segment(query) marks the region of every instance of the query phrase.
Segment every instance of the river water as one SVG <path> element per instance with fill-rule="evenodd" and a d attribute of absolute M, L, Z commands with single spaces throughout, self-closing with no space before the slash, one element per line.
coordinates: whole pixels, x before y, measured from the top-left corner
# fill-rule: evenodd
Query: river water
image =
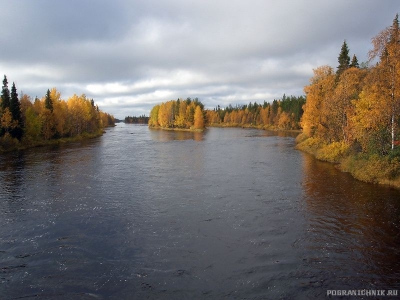
<path fill-rule="evenodd" d="M 317 161 L 309 155 L 296 150 L 293 136 L 258 130 L 209 128 L 205 133 L 150 130 L 145 126 L 119 124 L 100 138 L 72 144 L 34 149 L 0 156 L 0 299 L 318 299 L 325 298 L 328 290 L 400 290 L 400 191 L 389 188 L 358 182 L 349 175 L 336 170 L 333 165 Z"/>

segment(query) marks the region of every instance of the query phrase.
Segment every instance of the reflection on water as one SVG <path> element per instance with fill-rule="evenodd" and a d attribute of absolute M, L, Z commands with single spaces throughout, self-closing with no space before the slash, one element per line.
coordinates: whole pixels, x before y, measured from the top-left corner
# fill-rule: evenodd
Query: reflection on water
<path fill-rule="evenodd" d="M 400 191 L 356 181 L 330 164 L 317 161 L 309 155 L 294 150 L 294 134 L 235 128 L 211 128 L 202 133 L 194 132 L 150 130 L 144 126 L 118 124 L 99 139 L 49 148 L 40 148 L 0 156 L 0 294 L 6 298 L 75 299 L 314 299 L 325 298 L 327 289 L 400 289 L 399 259 Z"/>
<path fill-rule="evenodd" d="M 187 140 L 191 140 L 202 141 L 205 133 L 207 132 L 205 131 L 201 132 L 193 131 L 168 130 L 166 130 L 156 129 L 152 129 L 149 131 L 153 140 L 158 141 L 164 142 L 166 141 L 181 140 L 179 141 Z"/>
<path fill-rule="evenodd" d="M 349 174 L 344 174 L 337 170 L 330 164 L 317 161 L 309 155 L 304 155 L 304 197 L 307 214 L 308 228 L 308 247 L 315 255 L 314 260 L 321 265 L 321 269 L 328 269 L 333 270 L 336 285 L 339 287 L 358 288 L 399 287 L 400 250 L 400 195 L 399 191 L 384 187 L 353 180 Z"/>

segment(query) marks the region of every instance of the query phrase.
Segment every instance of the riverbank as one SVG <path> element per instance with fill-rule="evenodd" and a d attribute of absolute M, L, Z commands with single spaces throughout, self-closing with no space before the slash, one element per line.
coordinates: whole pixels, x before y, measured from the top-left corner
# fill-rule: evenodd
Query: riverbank
<path fill-rule="evenodd" d="M 4 141 L 4 137 L 0 146 L 0 154 L 15 151 L 19 151 L 39 147 L 50 146 L 63 144 L 81 141 L 87 139 L 91 139 L 96 138 L 102 136 L 105 132 L 102 128 L 95 133 L 84 133 L 73 137 L 45 140 L 36 141 L 26 140 L 19 141 L 16 139 L 9 138 Z"/>
<path fill-rule="evenodd" d="M 230 123 L 226 124 L 218 123 L 208 124 L 209 127 L 224 128 L 246 128 L 263 130 L 276 131 L 283 131 L 290 132 L 301 133 L 301 129 L 286 129 L 280 128 L 276 126 L 270 125 L 262 125 L 242 124 Z"/>
<path fill-rule="evenodd" d="M 318 159 L 336 164 L 341 171 L 350 173 L 355 178 L 362 181 L 370 183 L 386 185 L 400 189 L 400 160 L 398 156 L 381 156 L 374 154 L 357 153 L 343 142 L 337 142 L 329 144 L 324 143 L 320 140 L 314 137 L 308 138 L 303 134 L 300 134 L 296 139 L 296 149 L 306 152 L 313 155 Z"/>

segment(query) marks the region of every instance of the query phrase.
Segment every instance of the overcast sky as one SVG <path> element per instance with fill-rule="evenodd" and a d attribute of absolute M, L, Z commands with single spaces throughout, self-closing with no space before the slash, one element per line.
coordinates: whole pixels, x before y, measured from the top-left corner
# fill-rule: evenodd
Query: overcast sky
<path fill-rule="evenodd" d="M 337 68 L 337 58 L 344 40 L 348 43 L 351 57 L 355 53 L 360 62 L 367 60 L 367 54 L 371 47 L 371 38 L 391 24 L 400 7 L 399 0 L 266 0 L 262 1 L 244 0 L 186 0 L 159 1 L 145 0 L 0 0 L 1 13 L 0 22 L 0 74 L 7 75 L 9 82 L 15 82 L 19 93 L 42 97 L 49 88 L 56 87 L 64 100 L 74 94 L 84 94 L 94 99 L 101 109 L 119 118 L 135 115 L 148 114 L 153 105 L 178 98 L 197 97 L 209 108 L 252 102 L 261 102 L 281 98 L 283 94 L 300 96 L 313 73 L 312 69 L 325 64 Z"/>

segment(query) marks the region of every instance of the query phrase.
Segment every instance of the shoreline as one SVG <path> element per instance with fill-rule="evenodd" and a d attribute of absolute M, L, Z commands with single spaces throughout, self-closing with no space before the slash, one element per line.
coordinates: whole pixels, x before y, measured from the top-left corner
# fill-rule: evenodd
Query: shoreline
<path fill-rule="evenodd" d="M 30 142 L 18 142 L 18 144 L 6 149 L 0 147 L 0 154 L 4 154 L 9 153 L 15 151 L 22 151 L 27 150 L 32 148 L 36 148 L 50 146 L 65 144 L 72 143 L 80 141 L 92 139 L 100 137 L 106 132 L 103 128 L 96 133 L 84 133 L 77 136 L 55 139 L 38 141 Z"/>
<path fill-rule="evenodd" d="M 280 131 L 300 133 L 303 132 L 299 129 L 286 129 L 278 128 L 274 126 L 270 126 L 264 125 L 265 126 L 256 125 L 252 125 L 246 124 L 248 125 L 234 124 L 228 124 L 230 125 L 214 123 L 212 124 L 210 124 L 209 127 L 224 128 L 236 128 L 251 129 L 255 129 L 273 131 Z"/>
<path fill-rule="evenodd" d="M 296 140 L 296 144 L 295 149 L 310 154 L 316 159 L 334 164 L 336 168 L 342 172 L 349 173 L 354 179 L 373 184 L 385 185 L 391 188 L 400 189 L 400 162 L 399 158 L 392 158 L 389 156 L 381 156 L 374 154 L 369 155 L 364 153 L 354 153 L 348 146 L 343 143 L 337 143 L 325 144 L 314 138 L 306 138 L 300 134 Z"/>

